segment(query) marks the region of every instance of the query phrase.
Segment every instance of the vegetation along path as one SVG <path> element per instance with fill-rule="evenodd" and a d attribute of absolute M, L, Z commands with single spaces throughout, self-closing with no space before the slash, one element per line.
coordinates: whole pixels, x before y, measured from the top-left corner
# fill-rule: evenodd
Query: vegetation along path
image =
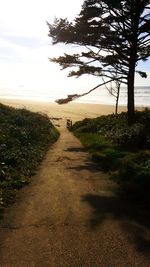
<path fill-rule="evenodd" d="M 77 138 L 65 128 L 62 120 L 60 129 L 61 135 L 59 140 L 50 149 L 47 154 L 37 173 L 33 178 L 31 184 L 20 191 L 18 198 L 15 204 L 7 210 L 0 228 L 0 267 L 13 266 L 18 267 L 29 266 L 45 266 L 55 267 L 68 266 L 75 267 L 86 266 L 113 267 L 142 266 L 146 267 L 150 266 L 149 255 L 148 225 L 142 221 L 142 216 L 135 216 L 131 205 L 128 205 L 125 200 L 118 199 L 113 192 L 115 187 L 105 174 L 98 170 L 94 164 L 90 162 L 89 156 L 84 150 Z"/>

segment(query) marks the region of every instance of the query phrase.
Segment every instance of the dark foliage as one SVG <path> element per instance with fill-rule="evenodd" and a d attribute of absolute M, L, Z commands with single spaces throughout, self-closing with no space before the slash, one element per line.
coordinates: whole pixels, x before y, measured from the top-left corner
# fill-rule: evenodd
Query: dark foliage
<path fill-rule="evenodd" d="M 125 190 L 131 194 L 134 195 L 139 196 L 137 197 L 147 199 L 149 198 L 150 186 L 150 151 L 143 151 L 132 155 L 131 154 L 127 156 L 122 160 L 118 175 L 114 176 L 114 180 L 116 180 L 120 185 L 123 190 Z"/>
<path fill-rule="evenodd" d="M 43 157 L 49 145 L 56 141 L 59 135 L 57 131 L 50 122 L 48 117 L 40 114 L 31 112 L 24 109 L 16 109 L 0 104 L 0 205 L 4 205 L 12 200 L 17 190 L 29 182 L 29 177 L 34 173 L 36 168 Z"/>
<path fill-rule="evenodd" d="M 91 154 L 93 160 L 97 162 L 102 169 L 106 171 L 111 171 L 113 179 L 119 183 L 121 188 L 127 192 L 141 199 L 149 199 L 150 183 L 150 110 L 146 109 L 145 111 L 141 112 L 136 112 L 136 120 L 135 124 L 131 125 L 127 125 L 127 113 L 122 113 L 117 115 L 113 115 L 103 116 L 93 119 L 85 119 L 74 124 L 72 129 L 76 136 L 80 138 L 81 141 Z"/>
<path fill-rule="evenodd" d="M 127 122 L 127 115 L 126 113 L 122 113 L 117 115 L 111 114 L 113 115 L 103 116 L 93 119 L 87 119 L 78 122 L 73 125 L 73 130 L 77 132 L 84 133 L 82 132 L 91 133 L 97 133 L 104 136 L 112 143 L 115 145 L 118 145 L 125 148 L 137 149 L 142 148 L 150 148 L 150 111 L 146 109 L 142 112 L 136 112 L 135 115 L 136 121 L 133 125 L 129 125 Z"/>

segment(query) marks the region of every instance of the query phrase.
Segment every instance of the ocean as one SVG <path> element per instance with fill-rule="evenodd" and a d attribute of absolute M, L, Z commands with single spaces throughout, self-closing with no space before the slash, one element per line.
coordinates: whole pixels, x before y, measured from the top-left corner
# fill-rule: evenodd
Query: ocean
<path fill-rule="evenodd" d="M 43 89 L 31 88 L 26 88 L 23 87 L 19 88 L 0 88 L 0 99 L 14 99 L 38 101 L 49 102 L 53 102 L 57 99 L 66 97 L 66 93 L 65 90 L 60 92 L 62 93 L 60 95 L 59 91 L 61 90 L 54 90 L 54 91 L 42 88 Z M 115 98 L 109 94 L 109 93 L 106 88 L 99 88 L 90 94 L 84 97 L 79 98 L 76 102 L 83 103 L 103 104 L 114 105 L 115 103 Z M 139 87 L 135 87 L 135 103 L 137 106 L 148 107 L 150 106 L 150 86 L 137 86 Z M 120 95 L 119 102 L 120 105 L 126 105 L 127 103 L 127 91 L 125 87 L 122 87 L 120 91 Z M 72 94 L 72 92 L 69 93 Z"/>

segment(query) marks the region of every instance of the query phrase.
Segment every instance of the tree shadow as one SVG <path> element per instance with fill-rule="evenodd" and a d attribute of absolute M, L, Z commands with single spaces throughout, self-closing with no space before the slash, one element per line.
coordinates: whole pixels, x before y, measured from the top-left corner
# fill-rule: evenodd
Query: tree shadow
<path fill-rule="evenodd" d="M 77 171 L 81 172 L 79 171 L 87 170 L 91 172 L 92 173 L 99 172 L 97 171 L 102 171 L 102 169 L 97 165 L 99 164 L 95 164 L 89 161 L 84 162 L 86 163 L 77 166 L 69 167 L 67 168 L 73 170 Z"/>
<path fill-rule="evenodd" d="M 71 148 L 64 149 L 64 151 L 69 152 L 85 152 L 88 150 L 86 148 L 82 147 L 69 147 Z"/>
<path fill-rule="evenodd" d="M 92 207 L 93 211 L 91 215 L 90 222 L 90 226 L 93 230 L 99 226 L 103 221 L 109 218 L 113 218 L 118 220 L 122 228 L 128 233 L 130 237 L 132 242 L 136 245 L 137 250 L 146 255 L 148 255 L 150 251 L 150 240 L 147 234 L 150 226 L 150 216 L 148 210 L 138 203 L 131 202 L 127 197 L 119 196 L 106 196 L 90 194 L 82 196 L 81 201 L 86 202 Z"/>
<path fill-rule="evenodd" d="M 4 212 L 4 208 L 2 207 L 0 207 L 0 223 L 3 218 Z"/>
<path fill-rule="evenodd" d="M 79 172 L 83 170 L 87 170 L 93 173 L 93 172 L 102 171 L 101 167 L 96 163 L 92 162 L 89 154 L 85 156 L 87 157 L 86 158 L 82 164 L 75 166 L 71 166 L 67 168 L 69 169 L 79 171 Z M 83 147 L 71 147 L 66 149 L 63 151 L 70 152 L 78 152 L 76 153 L 84 152 L 82 153 L 87 152 L 87 149 Z"/>

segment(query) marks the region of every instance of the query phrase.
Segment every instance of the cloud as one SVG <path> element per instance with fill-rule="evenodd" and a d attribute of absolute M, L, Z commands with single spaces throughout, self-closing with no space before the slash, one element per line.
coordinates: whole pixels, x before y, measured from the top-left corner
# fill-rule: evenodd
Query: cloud
<path fill-rule="evenodd" d="M 27 0 L 15 0 L 13 1 L 9 0 L 5 0 L 1 6 L 0 11 L 0 57 L 2 62 L 11 63 L 20 63 L 24 64 L 29 63 L 36 63 L 47 62 L 49 57 L 57 56 L 61 54 L 65 51 L 70 51 L 69 48 L 62 46 L 63 50 L 60 46 L 55 47 L 50 46 L 50 39 L 48 36 L 48 28 L 46 24 L 46 20 L 52 21 L 55 16 L 67 16 L 69 13 L 69 17 L 72 18 L 79 12 L 82 0 L 77 1 L 72 3 L 68 0 L 64 0 L 63 2 L 56 0 L 53 3 L 49 0 L 38 0 L 40 1 L 32 0 L 33 1 Z M 68 8 L 73 11 L 69 12 L 68 13 Z"/>

